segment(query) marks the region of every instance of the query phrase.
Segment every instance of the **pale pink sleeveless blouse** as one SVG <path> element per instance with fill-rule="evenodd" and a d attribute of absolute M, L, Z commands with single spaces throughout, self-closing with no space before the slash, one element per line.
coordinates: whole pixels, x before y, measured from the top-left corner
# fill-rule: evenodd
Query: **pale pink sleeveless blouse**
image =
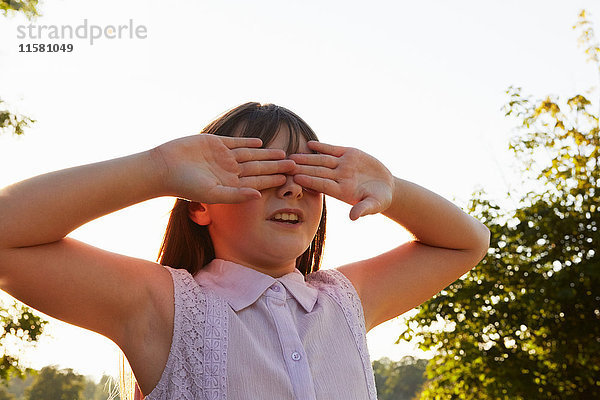
<path fill-rule="evenodd" d="M 232 262 L 215 259 L 193 277 L 186 270 L 167 268 L 173 277 L 175 309 L 173 337 L 169 356 L 160 380 L 146 400 L 184 399 L 189 400 L 246 400 L 250 399 L 271 400 L 377 400 L 373 372 L 367 348 L 364 316 L 360 300 L 351 282 L 340 272 L 334 269 L 317 271 L 304 278 L 299 270 L 276 279 L 270 276 Z"/>

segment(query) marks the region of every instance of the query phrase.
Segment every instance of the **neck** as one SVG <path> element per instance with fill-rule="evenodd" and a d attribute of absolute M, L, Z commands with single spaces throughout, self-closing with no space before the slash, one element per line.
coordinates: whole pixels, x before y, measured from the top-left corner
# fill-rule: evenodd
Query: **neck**
<path fill-rule="evenodd" d="M 270 276 L 274 278 L 278 278 L 287 274 L 294 272 L 295 268 L 295 260 L 286 263 L 280 264 L 270 264 L 255 262 L 248 262 L 248 260 L 243 260 L 239 259 L 234 256 L 217 256 L 215 257 L 227 261 L 233 262 L 242 266 L 253 269 L 257 271 Z"/>

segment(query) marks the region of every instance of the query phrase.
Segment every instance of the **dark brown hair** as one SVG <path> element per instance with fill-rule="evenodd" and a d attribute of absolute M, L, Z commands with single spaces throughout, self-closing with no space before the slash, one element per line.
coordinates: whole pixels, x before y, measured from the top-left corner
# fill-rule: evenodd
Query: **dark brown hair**
<path fill-rule="evenodd" d="M 286 154 L 297 153 L 299 146 L 299 140 L 301 136 L 307 140 L 318 140 L 316 135 L 306 122 L 290 110 L 273 104 L 264 104 L 249 102 L 236 107 L 225 113 L 209 124 L 202 130 L 200 134 L 214 134 L 222 136 L 235 136 L 248 137 L 257 137 L 263 140 L 263 147 L 267 147 L 271 143 L 280 127 L 285 125 L 289 129 L 290 135 Z M 194 274 L 215 258 L 213 244 L 206 226 L 198 225 L 189 218 L 188 210 L 189 202 L 179 198 L 173 206 L 158 257 L 159 261 L 162 265 L 178 268 L 185 269 Z M 304 253 L 296 259 L 296 266 L 305 276 L 319 269 L 325 237 L 326 216 L 325 197 L 323 195 L 323 209 L 320 222 L 316 233 L 310 245 Z"/>

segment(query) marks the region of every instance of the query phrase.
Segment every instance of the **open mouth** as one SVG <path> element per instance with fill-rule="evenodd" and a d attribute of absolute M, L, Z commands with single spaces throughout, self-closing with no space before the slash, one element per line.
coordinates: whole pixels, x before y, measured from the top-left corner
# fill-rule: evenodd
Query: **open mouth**
<path fill-rule="evenodd" d="M 297 224 L 301 222 L 301 220 L 300 216 L 294 213 L 277 213 L 269 220 L 276 222 L 293 225 Z"/>
<path fill-rule="evenodd" d="M 269 221 L 280 222 L 278 223 L 292 224 L 294 225 L 300 223 L 300 221 L 296 220 L 284 220 L 272 219 Z"/>

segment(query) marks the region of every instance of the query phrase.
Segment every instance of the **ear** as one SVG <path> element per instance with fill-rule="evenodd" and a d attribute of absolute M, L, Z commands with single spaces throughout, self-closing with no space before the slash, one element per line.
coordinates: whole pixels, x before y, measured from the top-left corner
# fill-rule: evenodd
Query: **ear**
<path fill-rule="evenodd" d="M 211 219 L 208 211 L 206 207 L 202 203 L 196 202 L 190 202 L 188 208 L 188 214 L 191 220 L 195 222 L 196 224 L 205 226 L 211 224 Z"/>

